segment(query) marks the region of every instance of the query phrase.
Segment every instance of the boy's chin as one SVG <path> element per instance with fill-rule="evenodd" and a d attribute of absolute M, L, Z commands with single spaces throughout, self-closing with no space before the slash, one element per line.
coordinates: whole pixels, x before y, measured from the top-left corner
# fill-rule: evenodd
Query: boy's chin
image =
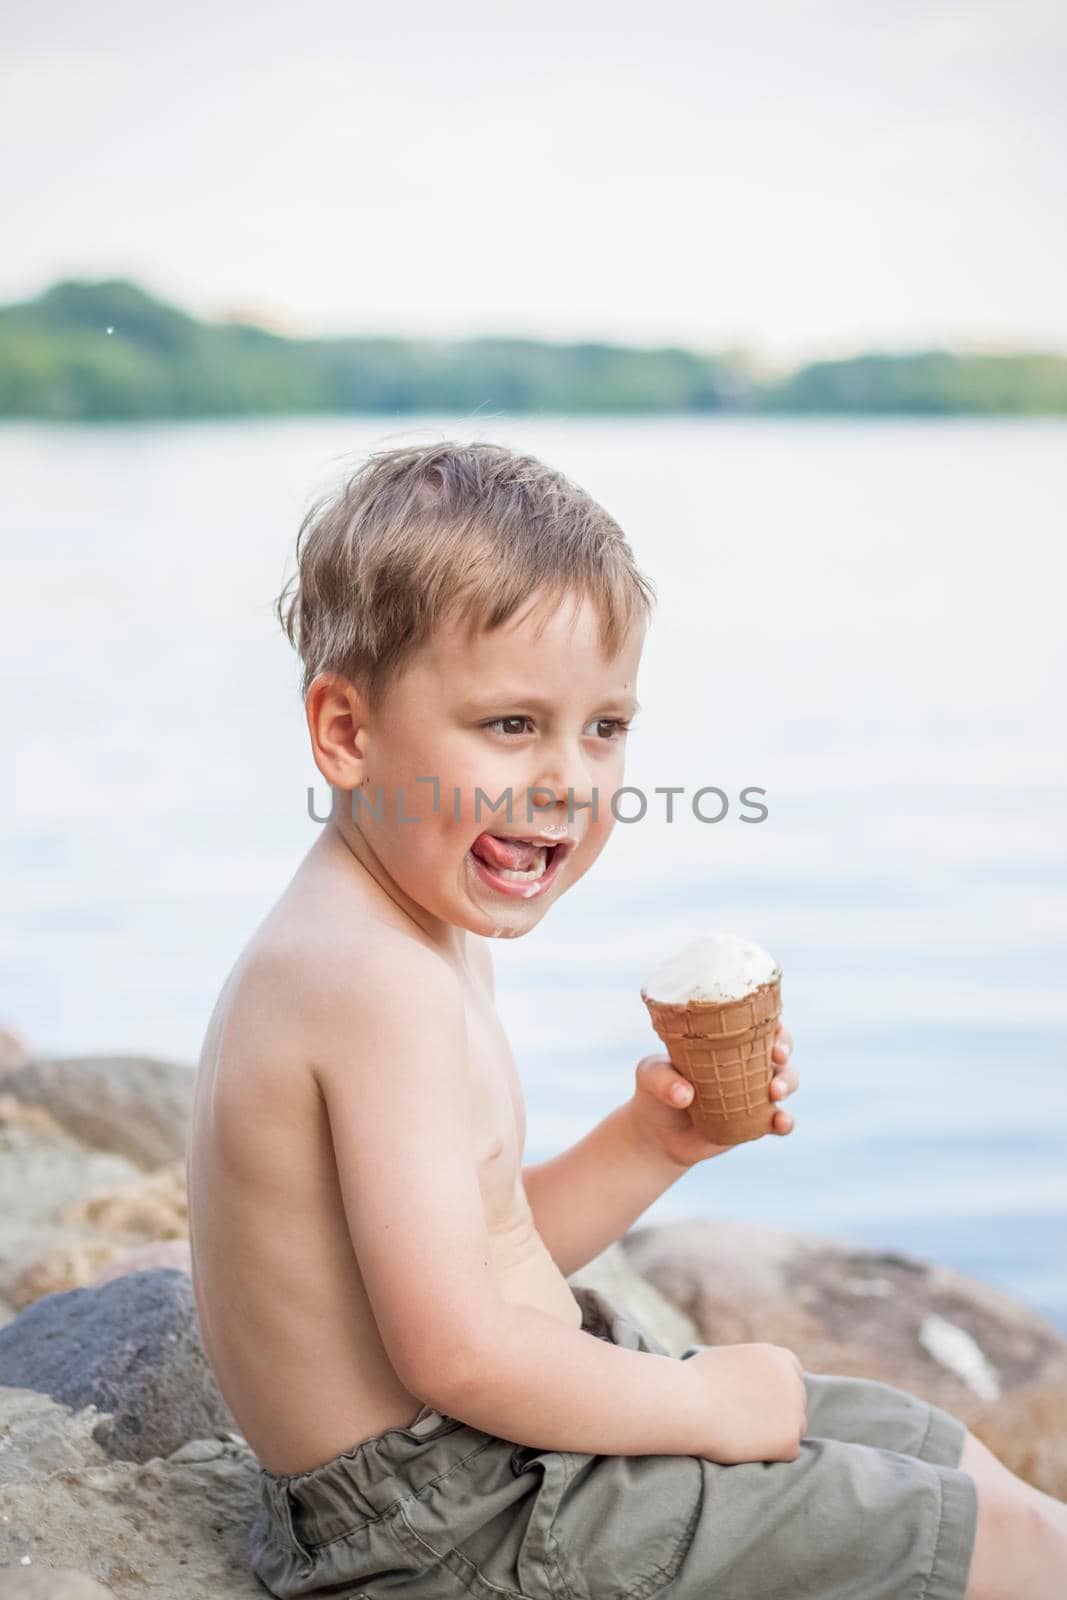
<path fill-rule="evenodd" d="M 521 926 L 494 925 L 472 930 L 487 938 L 504 939 L 517 939 L 528 933 L 535 924 L 538 919 L 534 919 Z"/>
<path fill-rule="evenodd" d="M 476 889 L 458 919 L 469 931 L 488 938 L 519 938 L 539 925 L 549 906 L 551 898 L 537 899 L 480 896 Z"/>

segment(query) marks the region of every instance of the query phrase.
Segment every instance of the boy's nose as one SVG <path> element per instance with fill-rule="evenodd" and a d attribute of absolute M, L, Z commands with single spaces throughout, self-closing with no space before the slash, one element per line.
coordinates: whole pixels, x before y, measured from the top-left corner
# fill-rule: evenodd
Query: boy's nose
<path fill-rule="evenodd" d="M 595 786 L 594 775 L 579 751 L 559 751 L 551 759 L 542 759 L 537 775 L 531 778 L 524 804 L 528 804 L 529 815 L 533 821 L 552 822 L 571 818 L 580 825 L 583 814 L 592 810 Z M 597 810 L 603 807 L 611 797 L 597 794 Z"/>

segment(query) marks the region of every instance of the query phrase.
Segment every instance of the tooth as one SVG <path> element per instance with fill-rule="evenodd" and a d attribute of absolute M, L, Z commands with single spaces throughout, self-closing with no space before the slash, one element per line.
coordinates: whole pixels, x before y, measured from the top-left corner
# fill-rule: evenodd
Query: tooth
<path fill-rule="evenodd" d="M 547 866 L 547 852 L 542 848 L 536 861 L 529 869 L 515 869 L 499 868 L 495 869 L 499 875 L 512 881 L 523 882 L 531 882 L 543 876 Z"/>

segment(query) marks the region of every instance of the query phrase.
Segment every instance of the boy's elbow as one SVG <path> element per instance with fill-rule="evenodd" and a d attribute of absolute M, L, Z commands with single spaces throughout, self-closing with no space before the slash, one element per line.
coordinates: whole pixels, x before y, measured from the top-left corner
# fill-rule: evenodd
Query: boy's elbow
<path fill-rule="evenodd" d="M 407 1356 L 400 1376 L 410 1391 L 423 1401 L 444 1414 L 461 1415 L 466 1399 L 473 1393 L 482 1393 L 490 1379 L 500 1353 L 500 1341 L 486 1324 L 475 1329 L 468 1327 L 446 1341 L 439 1337 L 423 1339 Z"/>

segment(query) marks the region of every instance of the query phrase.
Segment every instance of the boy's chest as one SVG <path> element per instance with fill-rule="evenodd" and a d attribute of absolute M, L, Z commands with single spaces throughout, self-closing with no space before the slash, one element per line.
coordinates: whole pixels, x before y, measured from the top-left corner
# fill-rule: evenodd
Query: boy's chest
<path fill-rule="evenodd" d="M 501 1223 L 514 1215 L 516 1190 L 521 1171 L 526 1128 L 525 1109 L 521 1083 L 504 1029 L 492 1007 L 471 1006 L 468 1011 L 468 1036 L 470 1040 L 470 1106 L 477 1167 L 489 1226 Z"/>

